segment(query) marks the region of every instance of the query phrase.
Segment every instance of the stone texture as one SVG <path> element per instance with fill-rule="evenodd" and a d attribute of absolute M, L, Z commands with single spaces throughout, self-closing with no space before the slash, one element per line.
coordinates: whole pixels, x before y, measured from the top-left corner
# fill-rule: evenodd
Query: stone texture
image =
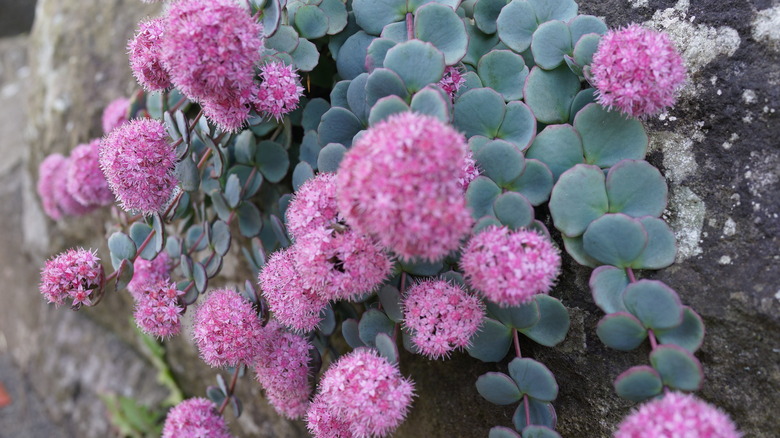
<path fill-rule="evenodd" d="M 703 316 L 708 329 L 704 345 L 698 354 L 708 376 L 700 396 L 726 409 L 748 437 L 770 438 L 780 429 L 780 398 L 780 297 L 778 189 L 780 163 L 778 109 L 780 105 L 780 56 L 776 29 L 777 5 L 773 0 L 606 0 L 581 3 L 580 11 L 604 17 L 612 27 L 639 21 L 669 32 L 683 50 L 693 73 L 677 108 L 647 123 L 652 142 L 649 160 L 660 168 L 670 182 L 670 205 L 665 215 L 675 230 L 681 248 L 677 264 L 661 272 L 642 275 L 663 280 L 679 292 L 683 300 Z M 38 162 L 49 152 L 64 151 L 99 134 L 99 113 L 107 102 L 134 89 L 123 48 L 138 19 L 156 8 L 136 1 L 108 0 L 40 0 L 31 41 L 31 70 L 11 70 L 30 84 L 30 157 L 2 141 L 2 153 L 13 158 L 0 164 L 0 208 L 9 220 L 1 238 L 0 264 L 10 306 L 0 307 L 0 326 L 14 360 L 28 369 L 37 392 L 53 395 L 45 404 L 69 436 L 104 436 L 108 426 L 94 394 L 100 388 L 154 402 L 164 395 L 148 381 L 151 370 L 134 348 L 127 298 L 109 297 L 96 311 L 75 313 L 43 306 L 36 291 L 37 269 L 48 255 L 75 243 L 98 245 L 102 241 L 105 217 L 98 215 L 54 226 L 43 217 L 31 188 Z M 607 437 L 632 405 L 616 397 L 610 383 L 622 370 L 647 361 L 646 351 L 623 353 L 604 348 L 594 332 L 601 315 L 593 303 L 586 285 L 591 271 L 569 262 L 554 294 L 570 308 L 573 326 L 566 342 L 553 350 L 522 342 L 523 353 L 542 361 L 555 373 L 561 387 L 556 405 L 562 437 Z M 479 397 L 473 384 L 479 374 L 493 370 L 506 371 L 506 363 L 484 365 L 458 353 L 451 360 L 432 362 L 404 356 L 402 370 L 416 380 L 419 394 L 409 418 L 396 437 L 484 437 L 492 425 L 511 425 L 512 407 L 496 407 Z M 256 384 L 247 376 L 240 383 L 246 413 L 232 425 L 237 436 L 303 437 L 302 423 L 280 420 L 262 399 Z M 188 394 L 200 395 L 214 379 L 214 370 L 204 367 L 185 335 L 168 345 L 171 366 Z M 10 100 L 0 101 L 2 132 L 17 132 L 23 121 L 8 122 Z M 15 102 L 26 102 L 14 89 L 3 82 L 0 98 L 8 93 Z M 0 47 L 4 76 L 8 57 L 19 56 Z M 106 377 L 111 372 L 129 376 L 116 383 Z M 13 251 L 24 243 L 32 257 Z M 65 420 L 69 415 L 81 420 L 76 425 Z M 88 350 L 79 338 L 92 344 Z"/>

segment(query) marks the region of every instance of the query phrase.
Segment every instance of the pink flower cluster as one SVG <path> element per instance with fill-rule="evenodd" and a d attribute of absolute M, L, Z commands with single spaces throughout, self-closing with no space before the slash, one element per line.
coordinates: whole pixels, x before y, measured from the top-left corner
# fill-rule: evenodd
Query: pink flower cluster
<path fill-rule="evenodd" d="M 138 256 L 134 262 L 134 274 L 132 279 L 128 284 L 127 289 L 136 300 L 140 299 L 147 286 L 163 282 L 167 283 L 170 279 L 170 257 L 166 251 L 162 251 L 151 261 L 146 260 Z"/>
<path fill-rule="evenodd" d="M 105 108 L 102 115 L 102 124 L 103 132 L 106 134 L 110 132 L 117 127 L 127 122 L 131 115 L 129 114 L 130 108 L 130 100 L 126 98 L 118 98 L 109 103 Z"/>
<path fill-rule="evenodd" d="M 665 34 L 648 29 L 636 24 L 632 24 L 624 28 L 610 31 L 602 37 L 597 51 L 594 55 L 591 66 L 592 82 L 597 90 L 597 102 L 610 109 L 616 108 L 623 113 L 635 117 L 657 114 L 665 108 L 674 105 L 677 92 L 686 79 L 686 71 L 683 60 Z"/>
<path fill-rule="evenodd" d="M 139 22 L 139 28 L 133 39 L 128 42 L 128 50 L 131 69 L 139 84 L 148 91 L 162 90 L 171 87 L 170 77 L 162 62 L 161 55 L 161 45 L 164 36 L 165 26 L 162 17 Z"/>
<path fill-rule="evenodd" d="M 469 149 L 466 154 L 465 161 L 462 174 L 460 178 L 457 179 L 464 192 L 467 190 L 470 183 L 480 175 L 480 171 L 474 159 L 472 151 Z"/>
<path fill-rule="evenodd" d="M 307 181 L 297 190 L 286 211 L 286 223 L 289 234 L 295 239 L 299 238 L 316 229 L 326 227 L 340 220 L 336 196 L 336 178 L 334 173 L 319 173 L 316 177 Z"/>
<path fill-rule="evenodd" d="M 304 89 L 301 85 L 299 77 L 293 67 L 280 61 L 272 61 L 262 65 L 260 75 L 262 79 L 257 96 L 256 106 L 258 110 L 274 117 L 277 121 L 281 119 L 283 115 L 288 113 L 297 108 L 299 101 Z"/>
<path fill-rule="evenodd" d="M 493 226 L 472 237 L 464 249 L 461 260 L 461 267 L 470 286 L 484 294 L 486 298 L 503 306 L 519 306 L 531 300 L 535 294 L 548 293 L 559 273 L 561 260 L 558 250 L 549 240 L 532 231 L 520 230 L 513 232 L 506 228 Z"/>
<path fill-rule="evenodd" d="M 89 143 L 77 146 L 71 153 L 66 178 L 66 190 L 77 202 L 86 207 L 94 207 L 111 205 L 115 199 L 113 194 L 109 188 L 108 183 L 100 167 L 99 161 L 100 139 L 96 139 Z"/>
<path fill-rule="evenodd" d="M 259 383 L 264 389 L 268 400 L 278 413 L 290 419 L 298 419 L 306 413 L 312 388 L 309 378 L 309 350 L 315 347 L 303 337 L 285 331 L 278 322 L 271 320 L 265 328 L 267 340 L 262 350 L 258 355 L 254 365 L 254 369 Z"/>
<path fill-rule="evenodd" d="M 328 300 L 313 290 L 303 286 L 301 277 L 295 267 L 293 259 L 293 247 L 274 252 L 259 274 L 258 283 L 274 317 L 285 326 L 299 332 L 305 332 L 314 330 L 321 320 L 320 313 L 327 304 Z"/>
<path fill-rule="evenodd" d="M 182 402 L 170 410 L 166 418 L 161 438 L 231 438 L 230 434 L 224 419 L 217 410 L 215 405 L 209 400 L 204 398 L 191 398 Z"/>
<path fill-rule="evenodd" d="M 468 346 L 471 338 L 480 327 L 485 313 L 484 307 L 478 298 L 467 293 L 462 287 L 440 280 L 428 280 L 419 283 L 408 290 L 403 302 L 404 318 L 404 325 L 412 331 L 412 341 L 423 355 L 433 359 L 448 356 L 451 351 Z"/>
<path fill-rule="evenodd" d="M 101 288 L 104 278 L 104 272 L 100 260 L 94 252 L 81 249 L 69 249 L 46 262 L 41 274 L 41 281 L 39 289 L 48 302 L 61 306 L 68 298 L 72 299 L 73 308 L 83 305 L 91 306 L 91 298 L 93 292 Z"/>
<path fill-rule="evenodd" d="M 438 84 L 453 100 L 460 88 L 466 81 L 460 69 L 453 66 L 447 66 L 442 77 Z"/>
<path fill-rule="evenodd" d="M 265 340 L 263 328 L 256 312 L 252 304 L 235 291 L 230 289 L 219 289 L 211 292 L 197 309 L 194 319 L 193 335 L 203 360 L 212 367 L 237 366 L 241 364 L 251 364 L 260 351 Z"/>
<path fill-rule="evenodd" d="M 353 438 L 354 436 L 350 429 L 349 424 L 345 421 L 340 419 L 330 411 L 324 401 L 322 396 L 317 395 L 311 403 L 306 414 L 306 418 L 307 428 L 314 438 Z"/>
<path fill-rule="evenodd" d="M 370 349 L 359 348 L 342 357 L 325 372 L 319 386 L 319 393 L 311 407 L 307 416 L 308 429 L 313 432 L 327 431 L 336 433 L 346 425 L 351 435 L 357 438 L 364 438 L 372 436 L 383 437 L 393 432 L 405 419 L 414 395 L 413 383 L 402 376 L 398 368 Z M 330 435 L 324 434 L 314 434 L 318 437 Z"/>
<path fill-rule="evenodd" d="M 55 153 L 48 156 L 41 162 L 38 169 L 39 173 L 37 185 L 37 190 L 38 194 L 41 199 L 44 211 L 52 220 L 58 220 L 65 216 L 78 216 L 83 215 L 92 211 L 94 207 L 85 206 L 78 202 L 67 190 L 67 174 L 72 160 L 60 154 Z"/>
<path fill-rule="evenodd" d="M 111 189 L 124 209 L 148 214 L 161 210 L 170 199 L 176 187 L 177 181 L 174 175 L 176 160 L 175 150 L 167 141 L 166 129 L 161 122 L 151 119 L 135 119 L 117 128 L 103 139 L 100 149 L 100 165 Z"/>
<path fill-rule="evenodd" d="M 138 327 L 145 333 L 161 338 L 171 337 L 179 333 L 181 327 L 180 318 L 184 309 L 180 306 L 179 297 L 185 292 L 178 290 L 175 283 L 163 282 L 153 284 L 147 284 L 143 292 L 138 295 L 134 315 Z"/>
<path fill-rule="evenodd" d="M 468 234 L 473 220 L 466 206 L 463 189 L 459 179 L 463 178 L 467 146 L 464 137 L 452 128 L 433 117 L 409 112 L 392 116 L 367 130 L 344 156 L 337 177 L 337 194 L 339 210 L 349 225 L 359 232 L 370 236 L 405 260 L 417 258 L 433 261 L 440 259 L 458 247 L 462 238 Z"/>
<path fill-rule="evenodd" d="M 642 405 L 624 420 L 620 425 L 614 436 L 616 438 L 645 438 L 674 437 L 697 438 L 740 438 L 742 435 L 727 415 L 715 407 L 708 404 L 689 394 L 670 392 L 660 399 L 653 400 Z"/>

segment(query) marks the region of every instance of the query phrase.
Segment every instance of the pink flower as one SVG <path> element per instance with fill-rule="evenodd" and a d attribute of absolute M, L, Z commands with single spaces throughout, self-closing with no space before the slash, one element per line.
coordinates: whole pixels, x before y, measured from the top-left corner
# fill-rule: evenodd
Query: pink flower
<path fill-rule="evenodd" d="M 351 433 L 357 438 L 365 438 L 371 436 L 383 437 L 393 432 L 406 417 L 414 394 L 412 382 L 402 376 L 398 368 L 372 350 L 365 348 L 359 348 L 343 356 L 325 372 L 319 386 L 319 400 L 330 415 L 338 421 L 347 424 Z M 309 414 L 310 428 L 312 418 Z"/>
<path fill-rule="evenodd" d="M 265 329 L 268 333 L 265 347 L 257 357 L 254 367 L 258 382 L 264 389 L 269 402 L 279 414 L 291 419 L 298 419 L 306 413 L 312 388 L 309 378 L 309 350 L 315 347 L 307 339 L 285 331 L 279 323 L 271 320 Z"/>
<path fill-rule="evenodd" d="M 622 29 L 610 31 L 602 37 L 591 65 L 592 82 L 597 90 L 597 101 L 609 109 L 616 108 L 623 113 L 635 117 L 657 114 L 665 108 L 674 105 L 677 92 L 686 79 L 686 70 L 682 59 L 666 34 L 647 29 L 634 23 Z"/>
<path fill-rule="evenodd" d="M 179 296 L 185 293 L 177 289 L 176 284 L 163 281 L 155 284 L 147 284 L 143 292 L 138 295 L 134 315 L 138 327 L 145 333 L 161 338 L 167 338 L 179 333 L 181 327 L 180 318 L 184 308 L 179 305 Z"/>
<path fill-rule="evenodd" d="M 60 154 L 56 153 L 47 156 L 39 165 L 38 173 L 37 190 L 38 194 L 41 199 L 44 211 L 49 217 L 55 221 L 61 219 L 63 213 L 60 209 L 55 191 L 56 186 L 64 184 L 65 180 L 65 174 L 63 170 L 66 166 L 67 158 Z"/>
<path fill-rule="evenodd" d="M 549 240 L 532 231 L 520 230 L 512 232 L 505 227 L 497 227 L 493 226 L 472 237 L 464 249 L 461 260 L 461 267 L 470 286 L 484 294 L 486 298 L 503 306 L 519 306 L 533 299 L 534 294 L 548 293 L 559 273 L 561 261 L 559 253 Z"/>
<path fill-rule="evenodd" d="M 249 116 L 250 110 L 248 97 L 234 96 L 227 96 L 223 98 L 211 98 L 201 100 L 201 107 L 206 117 L 221 130 L 227 132 L 238 132 Z M 242 93 L 247 95 L 249 93 Z"/>
<path fill-rule="evenodd" d="M 457 93 L 460 88 L 466 81 L 462 74 L 461 70 L 456 67 L 448 66 L 445 70 L 442 78 L 438 84 L 454 101 L 454 99 Z"/>
<path fill-rule="evenodd" d="M 115 129 L 103 139 L 100 149 L 100 165 L 111 189 L 124 210 L 137 210 L 145 214 L 153 213 L 162 209 L 172 196 L 177 183 L 174 173 L 176 161 L 175 150 L 166 140 L 167 136 L 165 127 L 161 122 L 151 119 L 135 119 Z"/>
<path fill-rule="evenodd" d="M 693 438 L 738 438 L 742 436 L 728 416 L 717 408 L 698 399 L 693 395 L 674 392 L 669 392 L 663 398 L 650 401 L 642 405 L 623 420 L 614 436 L 618 438 L 674 438 L 678 437 Z"/>
<path fill-rule="evenodd" d="M 81 249 L 69 249 L 46 262 L 41 274 L 41 281 L 39 289 L 49 303 L 53 303 L 58 306 L 63 304 L 66 298 L 71 298 L 73 307 L 77 308 L 83 304 L 88 306 L 92 304 L 90 297 L 95 290 L 99 290 L 102 286 L 104 273 L 100 260 L 94 252 Z"/>
<path fill-rule="evenodd" d="M 469 294 L 460 286 L 454 285 L 442 280 L 430 280 L 421 282 L 409 289 L 403 302 L 404 316 L 404 323 L 406 327 L 412 330 L 412 341 L 425 356 L 434 359 L 449 355 L 454 349 L 468 346 L 471 338 L 480 327 L 485 313 L 484 307 L 478 298 Z"/>
<path fill-rule="evenodd" d="M 349 229 L 341 231 L 325 228 L 319 228 L 298 239 L 295 245 L 295 251 L 292 256 L 297 270 L 300 275 L 302 285 L 316 291 L 329 300 L 354 299 L 376 289 L 390 274 L 393 266 L 387 254 L 369 238 Z"/>
<path fill-rule="evenodd" d="M 339 210 L 349 224 L 358 232 L 370 236 L 405 260 L 419 258 L 432 261 L 440 259 L 458 247 L 462 238 L 470 231 L 472 219 L 465 202 L 464 192 L 459 181 L 463 172 L 467 147 L 463 136 L 434 117 L 406 112 L 391 117 L 367 130 L 345 155 L 337 175 L 337 194 Z"/>
<path fill-rule="evenodd" d="M 117 98 L 107 105 L 102 114 L 102 124 L 103 132 L 106 134 L 110 132 L 115 128 L 127 122 L 130 115 L 128 114 L 130 109 L 130 100 L 125 98 Z"/>
<path fill-rule="evenodd" d="M 229 289 L 221 289 L 211 292 L 197 309 L 194 319 L 194 337 L 202 359 L 208 364 L 213 367 L 237 366 L 241 364 L 251 364 L 260 350 L 265 339 L 263 328 L 255 310 L 250 302 L 233 290 Z"/>
<path fill-rule="evenodd" d="M 162 251 L 151 261 L 146 260 L 138 256 L 134 262 L 134 274 L 132 279 L 127 286 L 128 290 L 136 300 L 140 300 L 147 286 L 156 284 L 160 282 L 168 282 L 170 279 L 170 258 L 167 252 Z"/>
<path fill-rule="evenodd" d="M 306 414 L 306 418 L 307 428 L 314 438 L 353 438 L 353 435 L 349 428 L 349 424 L 339 419 L 329 411 L 321 396 L 317 395 L 311 403 Z"/>
<path fill-rule="evenodd" d="M 266 113 L 274 117 L 277 121 L 281 120 L 282 116 L 296 109 L 304 89 L 301 85 L 299 77 L 294 68 L 279 61 L 272 61 L 262 65 L 260 74 L 262 79 L 257 96 L 256 103 L 258 111 Z"/>
<path fill-rule="evenodd" d="M 307 332 L 315 329 L 321 320 L 320 313 L 327 304 L 328 300 L 310 288 L 305 288 L 302 283 L 301 278 L 294 265 L 293 258 L 293 247 L 274 252 L 260 272 L 258 278 L 258 283 L 275 319 L 287 327 L 299 332 Z"/>
<path fill-rule="evenodd" d="M 471 182 L 475 179 L 480 175 L 480 171 L 476 164 L 476 161 L 474 160 L 472 151 L 469 149 L 466 154 L 464 166 L 462 170 L 461 176 L 458 181 L 464 192 L 466 191 Z"/>
<path fill-rule="evenodd" d="M 263 46 L 262 25 L 235 1 L 227 0 L 180 0 L 171 4 L 164 19 L 165 32 L 161 44 L 162 59 L 174 85 L 194 101 L 229 99 L 232 101 L 254 86 L 255 65 L 260 59 L 260 50 Z"/>
<path fill-rule="evenodd" d="M 53 192 L 59 209 L 65 216 L 82 216 L 94 210 L 96 206 L 88 206 L 83 204 L 73 197 L 67 188 L 68 186 L 67 181 L 72 162 L 71 157 L 65 159 L 58 171 L 61 172 L 54 181 Z"/>
<path fill-rule="evenodd" d="M 100 139 L 96 139 L 89 143 L 77 146 L 71 153 L 66 179 L 66 188 L 68 193 L 81 204 L 88 207 L 93 207 L 111 205 L 115 199 L 101 170 L 99 160 Z"/>
<path fill-rule="evenodd" d="M 217 410 L 215 405 L 209 400 L 204 398 L 191 398 L 180 403 L 168 412 L 163 429 L 162 438 L 231 438 L 230 434 L 224 419 Z"/>
<path fill-rule="evenodd" d="M 128 50 L 131 70 L 140 85 L 147 91 L 158 91 L 171 87 L 171 80 L 168 72 L 162 62 L 162 44 L 164 40 L 165 22 L 161 17 L 138 22 L 138 30 L 133 39 L 128 42 Z"/>
<path fill-rule="evenodd" d="M 301 237 L 316 229 L 325 227 L 340 220 L 339 216 L 336 195 L 336 177 L 334 173 L 320 173 L 314 178 L 310 179 L 299 188 L 290 202 L 286 214 L 287 230 L 294 239 Z"/>

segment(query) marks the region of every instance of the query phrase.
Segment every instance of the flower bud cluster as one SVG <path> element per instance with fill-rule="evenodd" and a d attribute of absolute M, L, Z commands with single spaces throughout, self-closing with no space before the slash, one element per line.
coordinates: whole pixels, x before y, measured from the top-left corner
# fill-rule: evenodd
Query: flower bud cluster
<path fill-rule="evenodd" d="M 104 272 L 100 260 L 94 252 L 82 249 L 70 249 L 47 261 L 41 273 L 41 283 L 39 287 L 40 291 L 49 302 L 58 305 L 62 305 L 66 299 L 71 299 L 74 309 L 84 305 L 91 306 L 95 291 L 100 294 L 104 277 Z"/>

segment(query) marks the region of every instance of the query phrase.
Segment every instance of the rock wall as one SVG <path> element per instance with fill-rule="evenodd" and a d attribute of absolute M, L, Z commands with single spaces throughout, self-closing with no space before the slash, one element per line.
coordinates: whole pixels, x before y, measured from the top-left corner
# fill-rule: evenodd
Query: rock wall
<path fill-rule="evenodd" d="M 668 282 L 706 320 L 707 336 L 698 356 L 706 369 L 706 383 L 699 395 L 728 411 L 748 437 L 770 438 L 780 427 L 780 335 L 780 295 L 778 195 L 780 160 L 778 110 L 780 103 L 780 8 L 771 0 L 606 0 L 581 2 L 581 11 L 605 17 L 612 27 L 638 21 L 669 32 L 681 48 L 692 72 L 681 103 L 672 111 L 647 122 L 653 146 L 649 159 L 662 169 L 670 183 L 670 203 L 666 216 L 676 232 L 680 249 L 677 265 L 649 276 Z M 0 306 L 0 332 L 8 343 L 4 350 L 25 369 L 36 391 L 46 395 L 45 406 L 67 436 L 107 437 L 110 427 L 96 394 L 111 391 L 156 404 L 167 395 L 153 380 L 154 370 L 139 351 L 128 320 L 130 312 L 128 297 L 110 297 L 97 309 L 76 313 L 43 305 L 36 290 L 38 270 L 47 256 L 74 244 L 101 245 L 105 217 L 97 215 L 56 225 L 44 218 L 32 189 L 38 163 L 48 153 L 67 150 L 100 134 L 98 117 L 105 103 L 134 89 L 123 48 L 138 20 L 159 8 L 133 0 L 39 0 L 30 41 L 29 69 L 25 69 L 23 42 L 0 52 L 4 70 L 15 55 L 18 68 L 4 74 L 0 97 L 1 149 L 7 159 L 0 163 L 0 205 L 6 218 L 0 257 L 7 306 Z M 646 352 L 623 353 L 605 349 L 594 332 L 601 315 L 589 295 L 587 282 L 590 272 L 569 262 L 555 294 L 571 309 L 572 329 L 566 341 L 554 350 L 524 344 L 524 350 L 550 366 L 562 387 L 556 405 L 562 437 L 607 437 L 631 406 L 615 396 L 610 383 L 619 372 L 646 359 Z M 511 425 L 512 408 L 495 407 L 477 395 L 473 382 L 481 372 L 505 369 L 506 364 L 482 364 L 458 353 L 450 361 L 430 362 L 404 356 L 402 370 L 416 381 L 419 394 L 410 417 L 396 435 L 402 437 L 485 437 L 491 425 Z M 260 396 L 257 386 L 247 376 L 240 383 L 247 412 L 232 425 L 237 436 L 304 437 L 303 425 L 279 419 Z M 170 365 L 190 395 L 202 395 L 206 384 L 214 383 L 214 371 L 204 366 L 186 338 L 168 343 Z M 29 133 L 23 137 L 19 128 L 25 123 L 19 104 L 27 105 Z"/>

